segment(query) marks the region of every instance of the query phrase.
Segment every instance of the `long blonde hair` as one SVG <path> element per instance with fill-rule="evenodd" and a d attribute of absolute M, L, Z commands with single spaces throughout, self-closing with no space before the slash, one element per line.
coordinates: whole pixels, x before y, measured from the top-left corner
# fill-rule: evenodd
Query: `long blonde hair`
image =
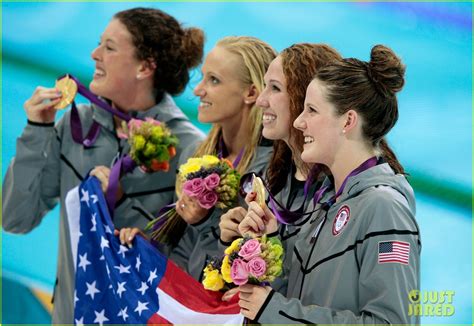
<path fill-rule="evenodd" d="M 219 46 L 236 55 L 240 58 L 239 65 L 236 70 L 239 78 L 244 85 L 254 85 L 259 93 L 264 89 L 264 75 L 270 64 L 277 54 L 275 50 L 266 43 L 254 37 L 240 36 L 230 36 L 224 38 L 217 42 L 216 46 Z M 262 112 L 254 105 L 250 110 L 246 123 L 250 128 L 250 138 L 239 163 L 235 168 L 242 175 L 246 173 L 255 154 L 261 138 L 262 118 Z M 161 229 L 157 231 L 155 239 L 161 242 L 167 242 L 174 246 L 178 242 L 182 235 L 186 226 L 186 222 L 176 214 L 168 219 Z M 209 133 L 205 140 L 198 147 L 193 156 L 198 157 L 208 154 L 215 154 L 220 140 L 222 130 L 221 126 L 217 124 L 213 124 Z M 179 198 L 181 194 L 182 186 L 184 180 L 178 175 L 176 179 L 176 192 Z"/>
<path fill-rule="evenodd" d="M 264 89 L 264 75 L 270 64 L 277 54 L 271 46 L 255 37 L 241 36 L 228 36 L 217 42 L 216 46 L 219 46 L 236 55 L 241 59 L 238 68 L 237 66 L 238 75 L 242 83 L 246 85 L 254 85 L 259 93 Z M 241 160 L 236 169 L 241 174 L 245 174 L 256 152 L 261 137 L 262 113 L 255 104 L 251 109 L 246 123 L 250 128 L 250 139 L 245 149 Z M 194 156 L 201 156 L 207 154 L 214 154 L 216 150 L 221 134 L 221 126 L 214 124 L 205 140 L 200 145 L 197 149 Z"/>

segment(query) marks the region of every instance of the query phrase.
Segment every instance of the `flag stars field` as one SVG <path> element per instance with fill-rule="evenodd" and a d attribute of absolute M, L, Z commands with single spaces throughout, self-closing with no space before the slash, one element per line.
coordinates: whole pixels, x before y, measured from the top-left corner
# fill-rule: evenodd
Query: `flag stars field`
<path fill-rule="evenodd" d="M 84 273 L 85 272 L 88 265 L 91 265 L 90 261 L 87 260 L 87 253 L 83 254 L 85 255 L 79 255 L 79 257 L 80 261 L 78 266 L 81 268 L 83 268 Z"/>
<path fill-rule="evenodd" d="M 87 289 L 86 294 L 86 295 L 90 295 L 92 299 L 93 300 L 96 293 L 100 293 L 100 289 L 99 291 L 96 287 L 96 281 L 95 281 L 91 283 L 86 282 Z"/>

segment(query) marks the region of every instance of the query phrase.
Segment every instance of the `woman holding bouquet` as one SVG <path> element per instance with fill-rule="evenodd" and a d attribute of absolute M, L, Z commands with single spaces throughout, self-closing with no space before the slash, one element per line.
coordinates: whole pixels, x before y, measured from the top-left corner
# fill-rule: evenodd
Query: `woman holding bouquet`
<path fill-rule="evenodd" d="M 323 164 L 330 170 L 332 177 L 325 180 L 321 197 L 316 211 L 297 236 L 286 297 L 266 287 L 247 285 L 240 287 L 240 305 L 245 316 L 261 323 L 292 323 L 297 322 L 309 324 L 406 324 L 419 322 L 418 318 L 409 315 L 409 292 L 419 289 L 419 276 L 421 243 L 415 216 L 415 203 L 413 191 L 406 179 L 403 168 L 383 138 L 398 120 L 398 108 L 396 94 L 404 85 L 404 66 L 396 55 L 387 47 L 379 45 L 372 49 L 370 63 L 354 59 L 346 59 L 319 70 L 307 90 L 304 109 L 293 125 L 303 132 L 305 143 L 301 157 L 305 162 Z M 263 224 L 269 233 L 276 230 L 275 216 L 252 203 L 247 214 L 239 227 L 242 232 L 255 231 Z"/>
<path fill-rule="evenodd" d="M 94 123 L 101 128 L 92 147 L 73 141 L 70 125 L 71 111 L 67 112 L 55 125 L 56 111 L 53 107 L 61 100 L 61 95 L 56 88 L 38 87 L 24 105 L 29 121 L 18 141 L 16 155 L 9 167 L 3 185 L 3 226 L 5 231 L 17 233 L 29 232 L 40 223 L 45 214 L 60 202 L 61 206 L 60 237 L 58 268 L 54 299 L 53 323 L 68 324 L 73 323 L 74 272 L 64 200 L 67 192 L 79 184 L 93 167 L 100 166 L 110 166 L 117 157 L 129 150 L 127 141 L 116 137 L 122 121 L 93 104 L 77 106 L 83 127 L 82 134 L 86 134 Z M 108 101 L 115 109 L 139 118 L 149 117 L 165 122 L 173 134 L 178 137 L 180 144 L 177 148 L 178 156 L 186 146 L 203 138 L 202 133 L 198 131 L 175 104 L 170 95 L 181 94 L 189 79 L 189 70 L 199 64 L 202 59 L 204 36 L 199 28 L 183 28 L 176 19 L 157 9 L 135 8 L 117 13 L 106 28 L 96 49 L 91 53 L 96 66 L 89 90 Z M 171 201 L 174 193 L 175 173 L 163 173 L 145 174 L 135 169 L 135 173 L 123 177 L 121 183 L 123 194 L 117 203 L 114 222 L 117 227 L 133 226 L 144 227 L 160 208 Z M 104 180 L 109 168 L 101 167 L 94 172 L 99 179 Z M 172 160 L 170 170 L 176 171 L 178 158 Z"/>
<path fill-rule="evenodd" d="M 321 44 L 300 43 L 291 46 L 283 50 L 271 63 L 264 77 L 266 86 L 257 100 L 257 105 L 262 108 L 263 120 L 262 136 L 274 141 L 274 150 L 266 174 L 267 184 L 277 204 L 268 204 L 281 212 L 281 217 L 279 233 L 285 247 L 284 275 L 273 283 L 271 287 L 286 295 L 285 279 L 291 265 L 291 254 L 293 250 L 293 242 L 304 220 L 303 216 L 313 209 L 313 197 L 322 180 L 322 175 L 312 175 L 310 189 L 305 193 L 305 184 L 310 172 L 311 164 L 304 162 L 301 158 L 304 140 L 302 134 L 293 128 L 293 122 L 303 110 L 306 89 L 318 70 L 328 64 L 342 58 L 336 51 L 327 45 Z M 220 225 L 221 231 L 220 238 L 223 244 L 229 245 L 232 240 L 241 236 L 238 230 L 238 225 L 248 211 L 242 207 L 238 207 L 230 210 L 222 216 Z"/>
<path fill-rule="evenodd" d="M 212 127 L 206 139 L 196 147 L 189 146 L 180 159 L 180 163 L 185 163 L 188 158 L 206 155 L 218 155 L 231 163 L 240 175 L 251 172 L 261 175 L 265 169 L 272 150 L 271 142 L 261 137 L 261 127 L 262 115 L 256 104 L 257 98 L 264 87 L 263 77 L 267 68 L 276 55 L 275 51 L 266 43 L 254 37 L 225 37 L 219 41 L 206 57 L 202 67 L 203 78 L 193 91 L 200 99 L 198 118 L 200 122 L 212 123 Z M 170 258 L 197 280 L 201 280 L 204 267 L 210 257 L 221 254 L 218 244 L 219 234 L 219 223 L 223 210 L 216 208 L 203 208 L 195 198 L 182 194 L 176 204 L 176 210 L 179 215 L 168 221 L 158 239 L 171 247 Z M 140 230 L 128 228 L 121 230 L 120 238 L 123 243 L 130 243 Z M 240 205 L 245 205 L 244 199 L 240 197 Z M 178 189 L 183 185 L 177 184 Z"/>

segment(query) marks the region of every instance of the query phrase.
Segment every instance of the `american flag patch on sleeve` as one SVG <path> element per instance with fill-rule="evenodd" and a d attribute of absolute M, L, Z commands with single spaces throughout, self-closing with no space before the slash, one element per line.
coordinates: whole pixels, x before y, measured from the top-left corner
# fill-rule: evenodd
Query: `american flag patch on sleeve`
<path fill-rule="evenodd" d="M 407 265 L 409 264 L 410 248 L 410 243 L 401 241 L 397 241 L 391 240 L 393 241 L 384 241 L 378 243 L 378 264 L 391 263 L 398 263 Z"/>

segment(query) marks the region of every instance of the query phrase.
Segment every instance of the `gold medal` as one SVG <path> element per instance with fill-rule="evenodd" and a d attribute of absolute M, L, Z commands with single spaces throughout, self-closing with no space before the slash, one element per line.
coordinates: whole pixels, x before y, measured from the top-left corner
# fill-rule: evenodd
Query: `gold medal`
<path fill-rule="evenodd" d="M 61 92 L 62 96 L 61 101 L 54 106 L 55 109 L 63 109 L 72 103 L 77 92 L 78 87 L 77 86 L 73 79 L 69 78 L 69 75 L 66 75 L 66 76 L 56 81 L 56 83 L 55 87 Z"/>
<path fill-rule="evenodd" d="M 256 193 L 257 194 L 256 198 L 256 202 L 263 208 L 265 206 L 266 192 L 264 187 L 263 182 L 259 176 L 254 175 L 252 183 L 252 191 Z"/>

